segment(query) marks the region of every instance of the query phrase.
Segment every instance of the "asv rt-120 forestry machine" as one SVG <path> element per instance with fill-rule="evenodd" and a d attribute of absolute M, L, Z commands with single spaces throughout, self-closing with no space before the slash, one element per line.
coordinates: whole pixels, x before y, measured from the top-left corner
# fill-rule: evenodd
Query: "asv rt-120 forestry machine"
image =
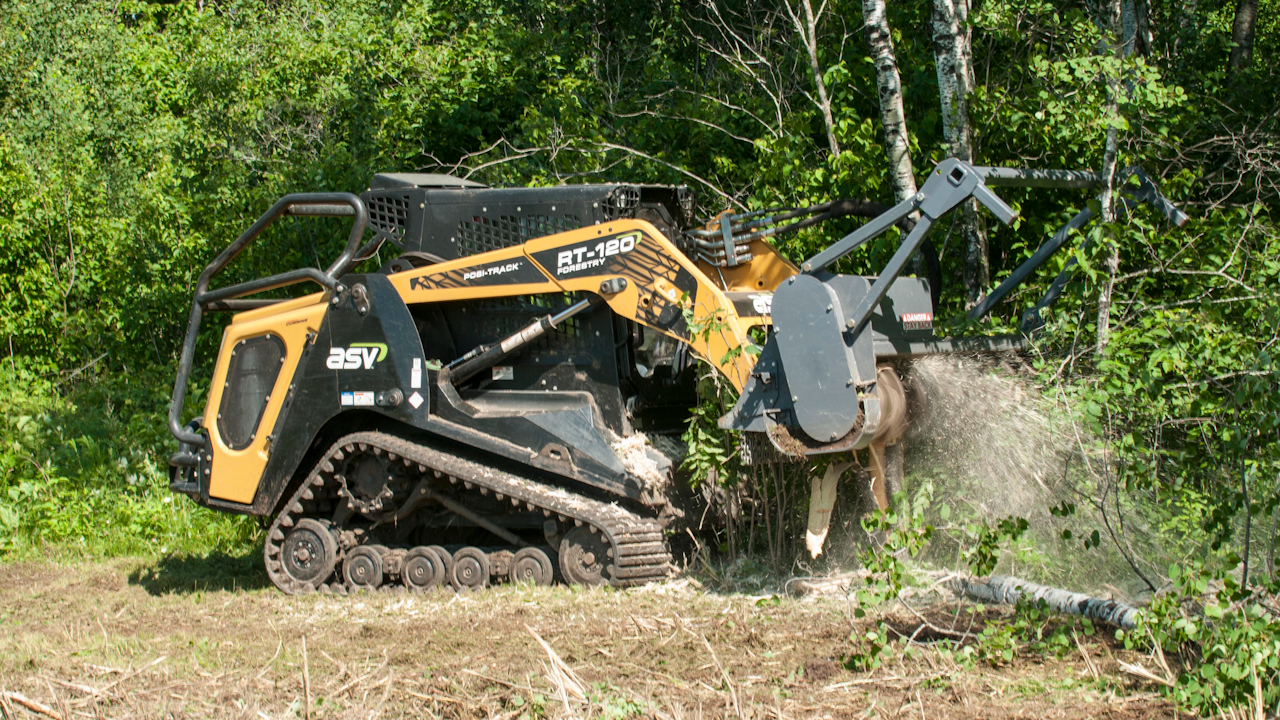
<path fill-rule="evenodd" d="M 171 463 L 171 488 L 207 507 L 269 519 L 264 551 L 267 575 L 285 593 L 380 588 L 476 588 L 500 580 L 627 585 L 663 578 L 672 564 L 667 531 L 682 515 L 681 484 L 672 481 L 680 452 L 676 437 L 695 402 L 695 356 L 716 367 L 741 398 L 721 422 L 792 458 L 880 447 L 901 434 L 906 399 L 892 364 L 901 358 L 964 349 L 1009 349 L 1016 339 L 951 340 L 935 337 L 930 283 L 901 274 L 936 220 L 972 197 L 1006 224 L 1016 215 L 988 186 L 1098 187 L 1095 173 L 982 168 L 950 158 L 937 166 L 918 193 L 796 267 L 766 240 L 850 212 L 867 214 L 868 203 L 845 201 L 805 208 L 725 215 L 696 228 L 689 188 L 623 184 L 497 189 L 445 175 L 377 174 L 367 192 L 294 194 L 282 198 L 205 269 L 198 280 L 169 413 L 169 427 L 181 444 Z M 283 216 L 348 217 L 353 222 L 344 251 L 327 269 L 305 268 L 215 289 L 210 282 L 268 226 Z M 201 319 L 209 311 L 230 311 L 203 415 L 184 425 L 181 420 Z M 836 261 L 896 225 L 910 228 L 893 257 L 876 277 L 841 275 L 828 270 Z M 985 312 L 1090 218 L 1086 208 L 977 310 Z M 1179 224 L 1186 219 L 1136 170 L 1124 203 L 1150 202 Z M 308 280 L 322 290 L 289 300 L 246 297 Z M 387 245 L 397 256 L 374 273 L 351 272 Z"/>

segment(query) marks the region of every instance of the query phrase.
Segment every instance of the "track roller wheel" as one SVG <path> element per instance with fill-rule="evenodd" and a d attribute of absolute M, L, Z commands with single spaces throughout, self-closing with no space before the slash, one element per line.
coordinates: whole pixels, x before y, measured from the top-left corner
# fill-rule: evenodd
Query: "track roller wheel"
<path fill-rule="evenodd" d="M 348 552 L 343 565 L 343 574 L 347 587 L 352 590 L 376 590 L 383 582 L 383 566 L 381 554 L 374 546 L 360 546 Z"/>
<path fill-rule="evenodd" d="M 440 560 L 443 573 L 442 584 L 449 584 L 451 581 L 451 573 L 453 562 L 453 557 L 451 553 L 443 547 L 439 545 L 430 545 L 425 548 L 436 554 Z"/>
<path fill-rule="evenodd" d="M 326 523 L 309 518 L 299 521 L 284 538 L 280 557 L 282 570 L 294 581 L 314 589 L 326 581 L 333 572 L 337 561 L 337 544 Z"/>
<path fill-rule="evenodd" d="M 546 552 L 542 548 L 532 547 L 521 548 L 516 552 L 511 562 L 510 577 L 513 583 L 527 583 L 540 586 L 550 585 L 554 578 L 554 567 Z"/>
<path fill-rule="evenodd" d="M 450 574 L 451 585 L 458 591 L 467 590 L 476 590 L 487 587 L 490 575 L 490 569 L 487 555 L 480 549 L 473 547 L 464 547 L 453 554 L 453 563 Z"/>
<path fill-rule="evenodd" d="M 445 580 L 445 570 L 439 556 L 431 548 L 419 546 L 409 550 L 405 557 L 402 565 L 401 576 L 405 586 L 411 591 L 420 592 L 436 588 L 442 585 Z"/>
<path fill-rule="evenodd" d="M 566 583 L 594 586 L 610 583 L 612 565 L 607 565 L 609 546 L 605 539 L 586 526 L 575 528 L 568 533 L 561 542 L 559 554 L 561 570 Z"/>

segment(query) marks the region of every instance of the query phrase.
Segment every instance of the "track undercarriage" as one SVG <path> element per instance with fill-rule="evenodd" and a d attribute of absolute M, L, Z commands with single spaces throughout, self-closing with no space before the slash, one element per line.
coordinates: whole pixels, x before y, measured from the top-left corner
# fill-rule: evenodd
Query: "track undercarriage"
<path fill-rule="evenodd" d="M 264 550 L 266 568 L 273 583 L 286 593 L 333 592 L 403 588 L 414 593 L 448 586 L 458 590 L 479 589 L 499 580 L 549 584 L 558 579 L 572 584 L 630 586 L 666 576 L 671 560 L 660 524 L 615 504 L 606 503 L 468 460 L 454 454 L 384 433 L 362 432 L 344 436 L 329 449 L 269 528 Z M 505 543 L 470 545 L 465 539 L 479 536 Z"/>

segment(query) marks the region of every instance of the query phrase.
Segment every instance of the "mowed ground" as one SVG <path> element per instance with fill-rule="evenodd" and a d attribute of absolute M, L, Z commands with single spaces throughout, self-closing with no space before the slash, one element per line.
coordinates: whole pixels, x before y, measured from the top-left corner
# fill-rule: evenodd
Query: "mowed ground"
<path fill-rule="evenodd" d="M 1099 677 L 1095 679 L 1082 655 L 1020 657 L 1000 668 L 980 662 L 965 668 L 923 643 L 912 658 L 899 651 L 882 667 L 870 673 L 852 673 L 840 665 L 873 620 L 853 620 L 845 595 L 782 598 L 706 592 L 687 579 L 632 590 L 502 587 L 476 594 L 327 596 L 285 597 L 268 587 L 253 558 L 121 560 L 66 564 L 51 560 L 0 564 L 0 712 L 11 717 L 163 718 L 630 717 L 689 718 L 737 717 L 774 718 L 1098 718 L 1177 717 L 1171 706 L 1117 670 L 1117 659 L 1145 662 L 1104 638 L 1082 638 Z M 901 606 L 885 618 L 910 636 L 921 622 Z M 925 611 L 937 624 L 950 625 L 956 605 L 936 606 Z"/>

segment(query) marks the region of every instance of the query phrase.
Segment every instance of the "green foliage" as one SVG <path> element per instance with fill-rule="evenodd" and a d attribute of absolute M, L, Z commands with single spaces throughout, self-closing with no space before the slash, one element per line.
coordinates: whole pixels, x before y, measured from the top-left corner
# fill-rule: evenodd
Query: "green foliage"
<path fill-rule="evenodd" d="M 994 529 L 985 520 L 970 526 L 969 533 L 974 539 L 970 547 L 961 554 L 974 576 L 988 576 L 996 567 L 1000 545 L 1004 541 L 1014 543 L 1025 533 L 1029 526 L 1028 520 L 1021 517 L 1008 517 L 1000 520 Z"/>
<path fill-rule="evenodd" d="M 374 171 L 453 170 L 496 185 L 618 180 L 691 184 L 700 194 L 699 212 L 809 204 L 851 196 L 889 201 L 874 70 L 855 32 L 862 5 L 839 0 L 819 23 L 818 54 L 832 103 L 834 154 L 807 73 L 808 59 L 771 3 L 722 4 L 611 0 L 604 2 L 233 0 L 222 3 L 38 0 L 8 5 L 0 18 L 0 437 L 0 553 L 29 552 L 51 542 L 87 552 L 246 551 L 256 536 L 251 521 L 217 515 L 174 500 L 165 488 L 166 402 L 195 279 L 202 267 L 280 195 L 299 190 L 362 190 Z M 1246 699 L 1253 674 L 1274 689 L 1275 629 L 1257 599 L 1277 582 L 1275 547 L 1280 469 L 1280 399 L 1275 352 L 1280 333 L 1280 239 L 1276 226 L 1280 6 L 1261 0 L 1253 67 L 1229 69 L 1231 3 L 1147 3 L 1151 42 L 1123 60 L 1098 50 L 1111 39 L 1089 2 L 994 0 L 977 4 L 971 17 L 978 85 L 969 99 L 978 163 L 1099 169 L 1108 128 L 1120 129 L 1119 167 L 1144 166 L 1193 219 L 1174 230 L 1145 207 L 1079 234 L 979 326 L 954 325 L 960 332 L 1007 333 L 1071 259 L 1079 265 L 1035 342 L 1038 369 L 1098 472 L 1103 508 L 1135 514 L 1170 556 L 1200 558 L 1191 570 L 1147 575 L 1159 590 L 1148 624 L 1163 648 L 1196 662 L 1169 693 L 1204 712 Z M 928 1 L 889 3 L 917 172 L 944 156 Z M 1014 228 L 987 224 L 992 283 L 1000 282 L 1092 195 L 1001 188 L 1021 214 Z M 228 270 L 226 282 L 328 261 L 344 239 L 339 222 L 282 221 Z M 739 440 L 714 425 L 733 398 L 710 377 L 685 434 L 692 477 L 731 489 L 742 480 Z M 915 557 L 932 533 L 916 503 L 869 522 L 888 550 L 865 559 L 874 579 L 859 598 L 869 606 L 896 596 L 906 570 L 896 552 Z M 1035 530 L 1024 518 L 988 523 L 957 506 L 957 528 L 938 526 L 973 572 L 990 573 L 1001 550 L 1019 548 Z M 943 258 L 941 319 L 966 310 L 963 243 L 940 227 L 933 239 Z M 1062 547 L 1096 554 L 1106 542 L 1129 548 L 1130 524 L 1104 528 L 1059 524 Z M 779 242 L 788 259 L 806 258 L 861 222 L 849 217 Z M 189 416 L 200 404 L 222 328 L 208 321 L 201 336 Z M 842 272 L 876 272 L 898 245 L 892 232 L 840 263 Z M 1106 261 L 1113 250 L 1120 257 L 1105 352 L 1098 352 L 1098 294 L 1111 280 Z M 1029 619 L 979 644 L 993 663 L 1043 623 Z M 1029 522 L 1068 522 L 1076 509 L 1063 504 Z M 774 478 L 761 498 L 785 496 L 789 480 Z M 881 626 L 867 648 L 888 646 Z M 870 649 L 854 665 L 879 662 Z"/>
<path fill-rule="evenodd" d="M 870 514 L 861 520 L 863 528 L 876 543 L 861 554 L 862 565 L 869 573 L 862 586 L 854 593 L 859 605 L 854 612 L 857 618 L 865 617 L 865 611 L 897 598 L 901 592 L 905 570 L 904 559 L 917 557 L 933 535 L 934 528 L 923 521 L 923 508 L 928 504 L 932 491 L 932 487 L 924 486 L 918 492 L 915 503 L 906 503 L 906 497 L 900 493 L 895 498 L 895 507 L 905 507 L 902 516 L 892 510 Z"/>
<path fill-rule="evenodd" d="M 894 497 L 895 507 L 903 508 L 905 513 L 901 516 L 892 511 L 879 512 L 862 518 L 862 525 L 875 544 L 860 554 L 863 567 L 868 573 L 861 586 L 853 592 L 857 604 L 854 609 L 854 616 L 860 619 L 866 617 L 867 611 L 899 597 L 907 570 L 905 560 L 916 558 L 932 536 L 934 528 L 923 522 L 923 511 L 931 499 L 932 488 L 926 485 L 920 489 L 913 502 L 907 502 L 907 497 L 900 493 Z M 844 665 L 851 670 L 862 671 L 877 669 L 891 650 L 889 629 L 886 623 L 878 622 L 876 626 L 851 639 L 855 648 L 843 660 Z"/>
<path fill-rule="evenodd" d="M 699 383 L 700 404 L 692 408 L 688 425 L 681 439 L 685 443 L 687 451 L 680 468 L 690 472 L 690 484 L 695 488 L 709 479 L 731 484 L 738 480 L 739 474 L 732 472 L 724 472 L 730 460 L 732 440 L 727 432 L 718 428 L 717 421 L 724 413 L 727 404 L 723 397 L 723 388 L 717 378 L 707 377 Z"/>
<path fill-rule="evenodd" d="M 155 422 L 155 404 L 164 402 L 163 377 L 156 373 L 88 384 L 62 397 L 52 383 L 14 361 L 0 365 L 0 469 L 0 550 L 21 553 L 39 552 L 49 542 L 78 554 L 239 552 L 257 537 L 257 526 L 247 518 L 210 513 L 183 501 L 168 491 L 167 467 L 161 464 L 169 443 L 163 425 Z"/>
<path fill-rule="evenodd" d="M 1179 701 L 1207 715 L 1224 707 L 1245 707 L 1260 701 L 1262 708 L 1274 708 L 1280 700 L 1280 623 L 1274 611 L 1258 598 L 1245 591 L 1231 575 L 1215 572 L 1204 558 L 1195 558 L 1184 566 L 1173 565 L 1168 572 L 1175 588 L 1155 599 L 1143 620 L 1145 634 L 1135 633 L 1124 635 L 1127 647 L 1149 647 L 1149 641 L 1156 642 L 1165 653 L 1184 662 L 1171 693 Z M 1266 592 L 1275 593 L 1274 585 Z"/>
<path fill-rule="evenodd" d="M 699 380 L 698 389 L 699 404 L 692 409 L 682 440 L 687 450 L 680 469 L 690 471 L 690 485 L 695 488 L 710 477 L 731 487 L 740 480 L 736 464 L 730 465 L 734 440 L 731 433 L 720 429 L 717 422 L 736 402 L 736 394 L 723 378 L 709 365 L 704 365 L 706 372 Z M 686 293 L 681 296 L 680 305 L 689 335 L 705 342 L 712 334 L 724 332 L 728 326 L 721 317 L 709 312 L 700 318 L 696 316 L 690 296 Z M 726 363 L 743 352 L 743 347 L 731 349 L 719 362 Z M 753 345 L 744 350 L 758 355 L 759 349 Z"/>

